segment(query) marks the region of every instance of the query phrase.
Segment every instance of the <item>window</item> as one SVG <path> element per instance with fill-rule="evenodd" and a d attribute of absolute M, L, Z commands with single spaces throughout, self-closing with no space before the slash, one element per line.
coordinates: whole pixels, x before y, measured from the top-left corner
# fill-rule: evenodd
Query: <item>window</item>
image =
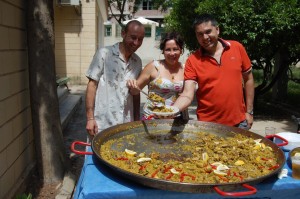
<path fill-rule="evenodd" d="M 110 25 L 105 25 L 105 34 L 103 35 L 107 36 L 105 37 L 112 36 L 112 26 Z"/>
<path fill-rule="evenodd" d="M 122 27 L 118 24 L 116 24 L 116 37 L 121 37 Z"/>
<path fill-rule="evenodd" d="M 145 37 L 151 37 L 151 29 L 152 31 L 151 27 L 145 27 Z"/>
<path fill-rule="evenodd" d="M 145 10 L 152 10 L 153 8 L 153 4 L 152 0 L 143 0 L 142 5 L 142 9 Z"/>
<path fill-rule="evenodd" d="M 156 31 L 155 40 L 160 40 L 162 35 L 164 32 L 164 28 L 162 27 L 156 27 Z"/>

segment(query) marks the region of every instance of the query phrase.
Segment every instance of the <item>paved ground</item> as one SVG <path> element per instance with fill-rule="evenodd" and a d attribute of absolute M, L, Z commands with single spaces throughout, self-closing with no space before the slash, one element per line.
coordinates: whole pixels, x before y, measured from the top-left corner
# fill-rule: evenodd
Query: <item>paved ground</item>
<path fill-rule="evenodd" d="M 80 105 L 64 131 L 64 137 L 66 145 L 66 149 L 70 156 L 72 164 L 72 173 L 75 174 L 75 180 L 79 177 L 84 160 L 83 156 L 77 155 L 71 152 L 69 148 L 72 142 L 77 140 L 80 141 L 86 141 L 87 137 L 87 134 L 85 130 L 86 121 L 85 110 L 85 92 L 86 86 L 70 86 L 70 91 L 72 94 L 81 95 L 82 97 L 82 101 Z M 287 115 L 287 117 L 283 119 L 275 119 L 271 117 L 267 119 L 256 119 L 252 128 L 251 131 L 258 134 L 264 136 L 265 132 L 265 127 L 276 127 L 275 133 L 282 132 L 295 132 L 297 127 L 295 122 Z M 195 112 L 196 106 L 194 102 L 189 108 L 190 119 L 196 119 Z M 140 95 L 142 96 L 141 101 L 141 105 L 142 107 L 146 99 L 145 95 Z M 78 149 L 83 149 L 83 147 L 79 147 Z"/>

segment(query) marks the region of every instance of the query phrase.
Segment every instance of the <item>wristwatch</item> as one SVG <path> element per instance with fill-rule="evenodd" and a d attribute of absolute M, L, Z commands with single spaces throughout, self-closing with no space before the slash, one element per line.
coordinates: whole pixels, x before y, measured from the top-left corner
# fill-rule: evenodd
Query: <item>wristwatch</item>
<path fill-rule="evenodd" d="M 253 110 L 249 111 L 247 111 L 247 113 L 253 116 Z"/>

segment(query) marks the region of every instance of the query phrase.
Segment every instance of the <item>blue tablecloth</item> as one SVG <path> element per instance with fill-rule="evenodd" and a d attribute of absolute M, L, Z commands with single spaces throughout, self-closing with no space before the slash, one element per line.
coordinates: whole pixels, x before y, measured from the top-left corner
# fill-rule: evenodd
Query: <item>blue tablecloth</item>
<path fill-rule="evenodd" d="M 208 199 L 223 198 L 222 196 L 216 193 L 207 193 L 203 194 L 199 193 L 187 193 L 167 191 L 146 187 L 126 179 L 114 173 L 107 167 L 99 162 L 96 156 L 92 155 L 87 156 L 78 182 L 74 194 L 74 199 L 98 199 L 107 198 L 111 199 L 115 198 L 117 199 L 142 198 L 144 199 L 161 198 L 165 199 L 186 198 Z M 286 198 L 298 198 L 300 194 L 300 180 L 296 180 L 291 177 L 291 170 L 287 164 L 283 167 L 288 169 L 288 178 L 279 179 L 275 176 L 267 179 L 260 183 L 253 186 L 259 191 L 255 195 L 241 197 L 244 198 L 262 199 L 275 198 L 281 199 Z"/>

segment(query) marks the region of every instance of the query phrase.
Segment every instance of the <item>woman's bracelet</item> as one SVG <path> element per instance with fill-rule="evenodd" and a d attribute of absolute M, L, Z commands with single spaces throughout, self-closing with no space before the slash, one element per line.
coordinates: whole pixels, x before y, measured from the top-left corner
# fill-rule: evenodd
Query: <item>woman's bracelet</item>
<path fill-rule="evenodd" d="M 87 121 L 94 120 L 96 119 L 93 117 L 89 117 L 91 118 L 87 118 Z"/>

